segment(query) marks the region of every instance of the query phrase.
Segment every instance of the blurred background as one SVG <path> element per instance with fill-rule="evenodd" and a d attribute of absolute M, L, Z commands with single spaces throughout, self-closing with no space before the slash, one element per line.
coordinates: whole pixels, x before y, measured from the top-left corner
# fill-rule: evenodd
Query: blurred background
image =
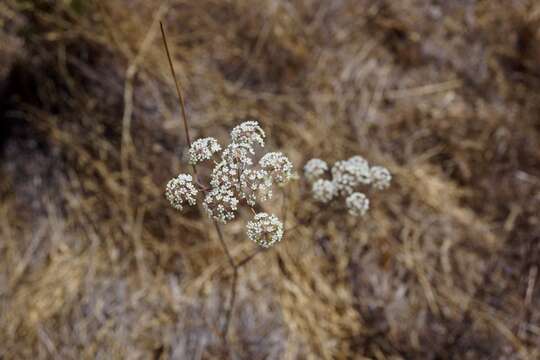
<path fill-rule="evenodd" d="M 215 359 L 540 359 L 540 48 L 540 3 L 535 0 L 292 0 L 46 1 L 2 0 L 0 12 L 0 359 L 44 358 Z M 360 222 L 332 209 L 316 217 L 309 216 L 318 210 L 298 181 L 287 188 L 286 225 L 300 224 L 277 247 L 254 258 L 241 272 L 227 349 L 218 337 L 230 283 L 230 269 L 211 224 L 197 208 L 180 214 L 169 206 L 163 195 L 166 182 L 187 168 L 181 116 L 160 33 L 159 20 L 165 25 L 176 71 L 183 88 L 192 137 L 213 136 L 225 142 L 231 127 L 246 119 L 258 119 L 268 135 L 268 147 L 286 152 L 299 171 L 312 156 L 332 162 L 358 154 L 389 168 L 394 176 L 392 187 L 372 198 L 372 209 Z M 256 248 L 245 236 L 242 220 L 223 228 L 234 257 L 242 257 Z"/>

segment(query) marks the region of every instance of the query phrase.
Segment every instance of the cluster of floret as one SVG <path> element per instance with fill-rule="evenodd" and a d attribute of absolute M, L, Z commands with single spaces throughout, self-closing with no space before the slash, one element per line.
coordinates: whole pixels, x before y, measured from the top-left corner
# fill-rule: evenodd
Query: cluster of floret
<path fill-rule="evenodd" d="M 193 142 L 189 150 L 189 162 L 195 166 L 205 161 L 214 160 L 214 167 L 211 174 L 209 188 L 193 182 L 191 175 L 182 174 L 168 182 L 166 190 L 166 197 L 174 208 L 181 210 L 186 203 L 191 206 L 196 205 L 198 192 L 204 192 L 202 204 L 209 217 L 221 223 L 225 224 L 235 219 L 238 213 L 239 207 L 243 203 L 253 208 L 258 201 L 266 201 L 272 197 L 273 184 L 282 185 L 290 181 L 293 176 L 293 166 L 289 159 L 281 152 L 270 152 L 261 157 L 258 162 L 254 163 L 255 146 L 264 147 L 265 133 L 256 121 L 247 121 L 235 127 L 231 132 L 231 143 L 223 149 L 215 138 L 202 138 Z M 268 247 L 281 240 L 283 233 L 283 226 L 276 216 L 262 212 L 255 215 L 247 225 L 247 235 L 253 241 L 264 247 Z"/>
<path fill-rule="evenodd" d="M 312 187 L 312 195 L 315 200 L 321 203 L 326 204 L 340 197 L 344 197 L 346 206 L 350 214 L 354 216 L 364 216 L 369 209 L 369 200 L 365 194 L 359 191 L 363 187 L 370 186 L 378 190 L 382 190 L 389 187 L 392 178 L 390 172 L 385 168 L 381 166 L 370 166 L 368 162 L 360 156 L 354 156 L 346 160 L 337 161 L 330 170 L 327 163 L 320 159 L 312 159 L 306 163 L 304 169 L 305 177 Z M 327 176 L 330 171 L 331 176 Z"/>
<path fill-rule="evenodd" d="M 179 176 L 170 180 L 167 185 L 165 194 L 170 203 L 172 207 L 178 210 L 183 210 L 183 206 L 187 203 L 188 205 L 192 206 L 196 204 L 196 199 L 198 192 L 198 190 L 193 184 L 192 176 L 188 174 L 180 174 Z"/>

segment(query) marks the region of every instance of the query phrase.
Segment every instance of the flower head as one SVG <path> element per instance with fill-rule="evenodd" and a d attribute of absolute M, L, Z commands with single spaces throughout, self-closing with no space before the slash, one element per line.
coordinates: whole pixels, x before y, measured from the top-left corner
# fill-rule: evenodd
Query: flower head
<path fill-rule="evenodd" d="M 226 162 L 229 167 L 238 166 L 241 168 L 245 168 L 248 166 L 252 165 L 253 161 L 250 156 L 254 154 L 254 150 L 252 146 L 246 143 L 232 143 L 226 147 L 222 154 L 222 160 Z"/>
<path fill-rule="evenodd" d="M 368 162 L 360 156 L 354 156 L 347 160 L 336 162 L 332 168 L 332 173 L 333 179 L 337 187 L 339 193 L 343 195 L 349 195 L 354 191 L 356 187 L 362 184 L 367 185 L 371 183 L 371 174 Z"/>
<path fill-rule="evenodd" d="M 181 174 L 177 177 L 172 179 L 167 183 L 166 188 L 165 194 L 172 207 L 178 210 L 182 210 L 185 203 L 187 203 L 191 206 L 196 205 L 196 198 L 198 191 L 194 185 L 192 180 L 192 176 L 188 174 Z"/>
<path fill-rule="evenodd" d="M 262 168 L 268 172 L 276 183 L 281 184 L 287 183 L 291 179 L 293 175 L 293 166 L 289 159 L 281 152 L 271 152 L 266 154 L 260 159 L 259 164 Z"/>
<path fill-rule="evenodd" d="M 231 132 L 232 143 L 244 143 L 250 145 L 257 143 L 262 147 L 264 147 L 264 143 L 265 133 L 257 121 L 246 121 L 235 127 Z"/>
<path fill-rule="evenodd" d="M 275 215 L 264 213 L 257 213 L 254 217 L 247 225 L 247 232 L 248 238 L 263 247 L 269 247 L 282 239 L 283 233 L 283 225 Z"/>
<path fill-rule="evenodd" d="M 240 185 L 239 181 L 240 179 L 240 170 L 238 166 L 239 165 L 227 163 L 225 160 L 216 165 L 211 174 L 210 180 L 210 184 L 212 188 L 217 188 L 230 189 L 232 188 L 239 189 Z"/>
<path fill-rule="evenodd" d="M 225 224 L 235 219 L 239 211 L 239 207 L 242 200 L 253 208 L 260 201 L 264 201 L 272 197 L 272 187 L 274 182 L 281 184 L 288 182 L 293 177 L 293 166 L 291 162 L 283 153 L 277 152 L 268 153 L 261 158 L 258 163 L 254 165 L 255 146 L 264 146 L 265 133 L 257 121 L 245 121 L 231 130 L 231 142 L 223 150 L 215 138 L 210 137 L 199 139 L 192 143 L 189 150 L 189 162 L 195 166 L 199 163 L 213 158 L 218 152 L 221 156 L 217 162 L 213 160 L 208 189 L 205 185 L 200 185 L 200 189 L 204 189 L 203 207 L 208 216 L 214 220 Z M 264 247 L 268 247 L 282 239 L 284 231 L 282 224 L 275 215 L 264 213 L 258 213 L 247 225 L 247 235 L 253 241 Z M 192 177 L 185 173 L 168 182 L 166 190 L 166 196 L 174 208 L 182 209 L 184 204 L 195 205 L 199 188 L 195 187 Z M 206 175 L 201 178 L 206 181 Z"/>
<path fill-rule="evenodd" d="M 371 167 L 371 176 L 373 181 L 372 184 L 373 187 L 379 190 L 382 190 L 387 188 L 391 185 L 390 184 L 392 177 L 388 169 L 384 167 L 380 166 L 375 166 Z"/>
<path fill-rule="evenodd" d="M 238 200 L 230 189 L 219 188 L 215 188 L 206 195 L 203 205 L 209 216 L 210 217 L 225 224 L 229 222 L 235 218 L 238 206 Z"/>
<path fill-rule="evenodd" d="M 189 162 L 192 164 L 197 164 L 201 162 L 206 160 L 210 160 L 215 153 L 221 151 L 221 147 L 215 138 L 208 137 L 199 139 L 193 142 L 189 150 Z"/>
<path fill-rule="evenodd" d="M 320 178 L 328 170 L 328 166 L 326 162 L 320 159 L 314 158 L 306 163 L 304 167 L 304 172 L 306 177 L 309 182 L 313 182 Z"/>
<path fill-rule="evenodd" d="M 267 200 L 272 197 L 272 179 L 266 170 L 259 170 L 247 169 L 241 174 L 240 181 L 240 193 L 242 198 L 245 198 L 249 206 L 254 206 L 258 196 L 263 201 Z"/>
<path fill-rule="evenodd" d="M 362 193 L 356 192 L 346 197 L 346 205 L 348 209 L 350 214 L 354 216 L 364 216 L 369 209 L 369 199 Z"/>
<path fill-rule="evenodd" d="M 312 188 L 312 194 L 314 199 L 322 203 L 327 203 L 331 201 L 337 194 L 337 188 L 334 182 L 327 180 L 323 179 L 319 179 L 313 183 Z"/>

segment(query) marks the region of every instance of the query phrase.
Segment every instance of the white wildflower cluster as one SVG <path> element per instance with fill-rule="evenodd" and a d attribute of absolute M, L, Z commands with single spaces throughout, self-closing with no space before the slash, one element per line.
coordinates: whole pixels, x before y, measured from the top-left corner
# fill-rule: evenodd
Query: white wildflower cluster
<path fill-rule="evenodd" d="M 221 151 L 221 147 L 215 138 L 208 137 L 199 139 L 193 142 L 189 150 L 189 162 L 192 164 L 197 164 L 206 160 L 210 160 L 213 156 L 215 154 Z"/>
<path fill-rule="evenodd" d="M 255 143 L 259 144 L 262 147 L 264 147 L 264 143 L 265 133 L 259 125 L 257 121 L 246 121 L 239 125 L 234 128 L 231 132 L 231 138 L 233 143 L 253 145 Z"/>
<path fill-rule="evenodd" d="M 266 201 L 272 197 L 272 179 L 267 171 L 261 169 L 259 170 L 247 169 L 242 174 L 240 178 L 240 190 L 241 197 L 246 199 L 247 204 L 254 207 L 258 197 L 262 201 Z"/>
<path fill-rule="evenodd" d="M 337 194 L 337 189 L 335 185 L 332 181 L 324 179 L 320 179 L 313 182 L 312 189 L 313 197 L 315 200 L 325 204 L 330 202 Z"/>
<path fill-rule="evenodd" d="M 337 190 L 341 195 L 348 195 L 352 193 L 357 186 L 362 185 L 369 185 L 371 182 L 371 176 L 369 164 L 366 160 L 359 156 L 355 156 L 347 160 L 341 161 L 337 161 L 332 168 L 332 175 L 334 183 L 336 184 Z"/>
<path fill-rule="evenodd" d="M 328 170 L 328 166 L 326 162 L 322 160 L 317 158 L 312 158 L 314 159 L 309 160 L 304 167 L 304 172 L 305 176 L 309 182 L 314 182 L 325 174 Z"/>
<path fill-rule="evenodd" d="M 337 197 L 345 197 L 345 204 L 348 209 L 350 214 L 354 216 L 364 216 L 369 209 L 369 200 L 366 195 L 359 191 L 360 187 L 369 185 L 378 190 L 389 188 L 392 176 L 386 167 L 376 166 L 370 167 L 369 163 L 361 156 L 354 156 L 346 160 L 338 161 L 331 168 L 331 178 L 326 178 L 329 168 L 326 162 L 320 159 L 312 159 L 306 163 L 304 169 L 305 177 L 312 187 L 312 195 L 315 200 L 323 204 L 327 204 Z"/>
<path fill-rule="evenodd" d="M 235 218 L 238 207 L 239 200 L 235 196 L 234 192 L 226 188 L 215 188 L 207 193 L 203 202 L 204 207 L 210 217 L 224 224 L 227 223 Z"/>
<path fill-rule="evenodd" d="M 387 188 L 391 185 L 390 184 L 392 177 L 388 169 L 384 167 L 380 166 L 373 166 L 371 169 L 372 186 L 378 190 L 382 190 Z"/>
<path fill-rule="evenodd" d="M 192 176 L 187 174 L 180 174 L 179 176 L 170 180 L 167 184 L 165 194 L 171 205 L 174 209 L 182 210 L 185 203 L 191 206 L 196 205 L 196 197 L 198 193 L 197 189 L 194 185 L 192 180 Z"/>
<path fill-rule="evenodd" d="M 228 189 L 233 187 L 237 184 L 240 174 L 239 170 L 237 166 L 233 166 L 225 161 L 222 161 L 216 165 L 211 174 L 210 182 L 211 188 L 226 188 Z"/>
<path fill-rule="evenodd" d="M 365 194 L 356 192 L 346 197 L 346 205 L 350 214 L 354 216 L 364 216 L 369 209 L 369 200 Z"/>
<path fill-rule="evenodd" d="M 283 226 L 279 219 L 275 215 L 264 213 L 257 213 L 254 217 L 247 225 L 247 232 L 248 238 L 263 247 L 269 247 L 280 241 L 283 235 Z"/>
<path fill-rule="evenodd" d="M 255 146 L 264 147 L 265 133 L 256 121 L 247 121 L 233 128 L 231 132 L 231 143 L 223 149 L 215 138 L 204 138 L 194 141 L 189 150 L 189 160 L 191 164 L 196 165 L 213 158 L 220 153 L 218 160 L 214 162 L 209 181 L 209 187 L 196 184 L 205 194 L 202 204 L 209 217 L 224 224 L 235 219 L 242 203 L 254 208 L 258 201 L 266 201 L 272 197 L 272 188 L 274 184 L 283 185 L 293 178 L 293 166 L 289 159 L 281 152 L 271 152 L 262 156 L 258 162 L 254 162 Z M 276 216 L 264 213 L 259 213 L 247 225 L 248 237 L 260 245 L 267 247 L 281 240 L 283 233 L 283 226 Z M 171 180 L 167 186 L 166 195 L 172 206 L 181 210 L 184 204 L 195 205 L 198 191 L 190 175 L 182 174 Z"/>
<path fill-rule="evenodd" d="M 230 167 L 237 168 L 245 168 L 253 164 L 253 161 L 251 157 L 255 154 L 255 152 L 252 146 L 246 143 L 232 143 L 224 149 L 221 157 L 222 159 L 222 163 L 224 163 Z"/>
<path fill-rule="evenodd" d="M 270 152 L 265 155 L 260 159 L 259 164 L 261 167 L 269 173 L 274 181 L 279 184 L 284 184 L 291 180 L 293 173 L 293 166 L 289 159 L 281 152 Z"/>

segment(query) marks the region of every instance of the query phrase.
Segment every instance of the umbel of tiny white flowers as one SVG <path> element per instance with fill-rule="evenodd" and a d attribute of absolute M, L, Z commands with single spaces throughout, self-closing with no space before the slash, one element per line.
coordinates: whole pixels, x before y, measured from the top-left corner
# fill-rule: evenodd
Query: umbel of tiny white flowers
<path fill-rule="evenodd" d="M 326 162 L 322 160 L 317 158 L 313 158 L 306 163 L 304 167 L 304 173 L 307 180 L 312 183 L 321 178 L 328 170 L 328 166 Z"/>
<path fill-rule="evenodd" d="M 181 174 L 177 177 L 172 179 L 167 183 L 165 194 L 171 205 L 174 209 L 182 210 L 185 203 L 191 206 L 196 205 L 196 197 L 198 193 L 197 189 L 193 183 L 191 175 L 187 174 Z"/>
<path fill-rule="evenodd" d="M 259 201 L 265 201 L 272 197 L 272 183 L 282 185 L 288 182 L 293 176 L 293 166 L 289 159 L 281 152 L 271 152 L 264 155 L 256 164 L 252 159 L 255 154 L 254 145 L 264 147 L 265 133 L 256 121 L 247 121 L 235 127 L 231 132 L 231 143 L 223 149 L 215 138 L 202 138 L 193 142 L 189 150 L 189 159 L 191 164 L 195 165 L 211 159 L 217 154 L 221 152 L 220 161 L 215 164 L 210 176 L 210 189 L 198 184 L 205 192 L 203 207 L 210 218 L 225 224 L 235 219 L 242 199 L 248 205 L 252 207 Z M 268 246 L 280 240 L 283 234 L 283 228 L 276 216 L 263 213 L 259 213 L 248 223 L 248 237 L 262 246 Z M 172 179 L 167 186 L 166 197 L 176 209 L 182 210 L 184 204 L 195 205 L 198 191 L 194 184 L 190 175 L 182 174 L 178 178 Z"/>
<path fill-rule="evenodd" d="M 193 142 L 189 150 L 189 160 L 190 164 L 197 164 L 206 160 L 210 160 L 213 156 L 215 154 L 221 151 L 221 147 L 217 140 L 211 137 L 199 139 Z"/>
<path fill-rule="evenodd" d="M 253 161 L 251 157 L 255 152 L 252 146 L 246 143 L 232 143 L 224 149 L 221 157 L 222 161 L 230 167 L 243 169 L 253 164 Z"/>
<path fill-rule="evenodd" d="M 349 210 L 349 214 L 356 216 L 363 216 L 369 210 L 369 200 L 366 195 L 358 191 L 359 186 L 360 187 L 369 185 L 378 190 L 382 190 L 389 187 L 392 178 L 390 172 L 385 168 L 381 166 L 376 166 L 370 167 L 367 161 L 360 156 L 354 156 L 346 160 L 336 162 L 331 170 L 331 181 L 323 178 L 328 172 L 328 165 L 322 159 L 312 159 L 306 163 L 304 170 L 305 176 L 308 182 L 312 184 L 312 195 L 315 200 L 326 205 L 336 197 L 341 196 L 346 197 L 345 204 Z"/>
<path fill-rule="evenodd" d="M 260 159 L 259 164 L 261 168 L 267 171 L 271 176 L 274 181 L 279 184 L 284 184 L 291 180 L 293 173 L 293 166 L 289 159 L 281 152 L 271 152 L 266 154 Z"/>
<path fill-rule="evenodd" d="M 360 156 L 355 156 L 347 160 L 336 162 L 332 168 L 332 174 L 333 180 L 336 185 L 338 192 L 342 195 L 347 195 L 352 193 L 356 187 L 362 184 L 367 185 L 371 183 L 371 175 L 368 162 Z"/>
<path fill-rule="evenodd" d="M 249 206 L 254 206 L 258 196 L 263 201 L 265 201 L 272 197 L 272 179 L 266 170 L 259 170 L 247 169 L 240 175 L 240 193 L 243 199 L 244 197 Z"/>
<path fill-rule="evenodd" d="M 204 200 L 203 205 L 209 216 L 225 224 L 235 218 L 239 202 L 234 193 L 230 189 L 224 188 L 213 188 L 206 196 Z"/>
<path fill-rule="evenodd" d="M 364 216 L 369 209 L 369 200 L 364 193 L 355 192 L 346 198 L 346 205 L 350 214 L 354 216 Z"/>
<path fill-rule="evenodd" d="M 239 125 L 234 128 L 231 132 L 231 138 L 233 143 L 240 144 L 247 144 L 251 146 L 255 143 L 259 144 L 259 146 L 264 147 L 264 143 L 265 133 L 259 125 L 257 121 L 246 121 Z"/>
<path fill-rule="evenodd" d="M 371 168 L 372 186 L 377 189 L 382 190 L 387 188 L 391 185 L 390 184 L 392 177 L 388 169 L 384 167 L 380 166 L 374 166 Z"/>
<path fill-rule="evenodd" d="M 331 202 L 337 194 L 337 189 L 335 185 L 332 181 L 324 179 L 319 179 L 313 183 L 312 188 L 312 193 L 315 200 L 325 204 Z"/>
<path fill-rule="evenodd" d="M 247 225 L 247 232 L 248 238 L 263 247 L 269 247 L 281 240 L 283 235 L 283 225 L 275 215 L 264 213 L 257 213 L 254 217 Z"/>

